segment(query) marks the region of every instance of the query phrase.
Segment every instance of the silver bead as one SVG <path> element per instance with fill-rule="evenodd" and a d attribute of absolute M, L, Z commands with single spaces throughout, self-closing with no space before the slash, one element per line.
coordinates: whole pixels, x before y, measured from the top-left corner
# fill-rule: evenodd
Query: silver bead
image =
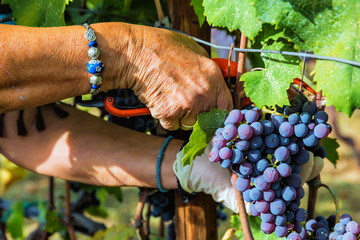
<path fill-rule="evenodd" d="M 96 36 L 94 30 L 92 29 L 88 26 L 87 25 L 87 30 L 85 34 L 85 38 L 89 40 L 90 41 L 94 41 L 96 40 Z"/>
<path fill-rule="evenodd" d="M 100 52 L 98 48 L 96 47 L 90 47 L 88 51 L 88 56 L 93 59 L 97 59 L 100 55 Z"/>
<path fill-rule="evenodd" d="M 100 92 L 100 88 L 95 89 L 91 88 L 90 90 L 90 94 L 95 95 L 99 93 Z"/>
<path fill-rule="evenodd" d="M 100 86 L 102 83 L 102 78 L 100 76 L 96 75 L 92 75 L 90 78 L 90 83 L 93 85 Z"/>

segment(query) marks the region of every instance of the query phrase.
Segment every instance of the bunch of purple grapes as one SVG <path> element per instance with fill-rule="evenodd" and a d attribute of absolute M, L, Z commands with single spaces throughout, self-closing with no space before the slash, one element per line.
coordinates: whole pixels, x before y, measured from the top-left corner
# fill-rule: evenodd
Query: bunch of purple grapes
<path fill-rule="evenodd" d="M 320 145 L 320 139 L 326 137 L 332 129 L 327 123 L 328 117 L 326 113 L 322 111 L 317 112 L 315 103 L 305 100 L 301 96 L 296 98 L 295 104 L 287 108 L 287 112 L 295 111 L 288 116 L 280 114 L 266 114 L 257 108 L 242 110 L 235 109 L 231 111 L 225 121 L 225 127 L 217 129 L 212 142 L 212 148 L 209 153 L 209 159 L 213 162 L 219 162 L 223 168 L 229 168 L 239 176 L 236 182 L 237 189 L 242 192 L 248 207 L 248 211 L 251 215 L 261 217 L 261 230 L 268 234 L 275 232 L 277 237 L 284 237 L 293 232 L 300 233 L 305 231 L 300 223 L 306 220 L 308 216 L 307 211 L 300 207 L 300 201 L 304 196 L 304 190 L 301 186 L 302 180 L 300 176 L 301 166 L 309 160 L 309 151 L 313 151 L 315 155 L 325 157 L 327 152 Z"/>
<path fill-rule="evenodd" d="M 345 240 L 355 240 L 360 238 L 360 224 L 355 221 L 353 221 L 351 216 L 347 214 L 343 214 L 340 218 L 338 223 L 334 226 L 334 232 L 330 232 L 329 239 L 332 240 L 340 240 L 338 239 Z"/>
<path fill-rule="evenodd" d="M 311 219 L 306 222 L 305 226 L 300 234 L 295 232 L 291 233 L 287 238 L 287 240 L 296 240 L 311 239 L 324 240 L 329 239 L 329 237 L 330 229 L 334 228 L 336 216 L 332 215 L 327 219 L 326 220 L 323 216 L 319 216 L 314 219 Z"/>

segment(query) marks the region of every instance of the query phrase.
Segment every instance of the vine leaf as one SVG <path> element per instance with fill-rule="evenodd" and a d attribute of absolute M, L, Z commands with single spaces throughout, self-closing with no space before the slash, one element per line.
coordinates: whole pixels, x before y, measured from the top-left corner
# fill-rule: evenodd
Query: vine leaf
<path fill-rule="evenodd" d="M 274 233 L 270 234 L 266 234 L 262 232 L 260 227 L 261 221 L 262 220 L 258 217 L 250 216 L 248 218 L 251 229 L 253 236 L 254 239 L 271 240 L 281 240 L 281 239 L 285 240 L 287 238 L 278 238 Z M 241 227 L 241 223 L 239 215 L 232 215 L 230 221 L 232 225 L 233 228 L 237 229 L 236 233 L 235 231 L 235 236 L 239 239 L 244 239 L 244 236 Z"/>
<path fill-rule="evenodd" d="M 113 195 L 117 200 L 117 201 L 121 202 L 123 201 L 123 197 L 122 192 L 120 187 L 104 187 L 106 191 L 109 195 Z"/>
<path fill-rule="evenodd" d="M 22 202 L 14 202 L 11 206 L 11 213 L 7 219 L 6 224 L 6 228 L 8 232 L 9 232 L 13 239 L 23 239 L 23 227 L 24 221 L 23 206 Z"/>
<path fill-rule="evenodd" d="M 336 168 L 337 161 L 339 160 L 339 155 L 337 150 L 340 146 L 337 141 L 337 139 L 327 137 L 327 138 L 322 139 L 322 146 L 326 149 L 327 155 L 326 157 L 334 166 Z"/>
<path fill-rule="evenodd" d="M 59 231 L 62 229 L 66 228 L 57 214 L 55 210 L 48 210 L 46 214 L 46 222 L 44 230 L 45 230 L 51 233 Z"/>
<path fill-rule="evenodd" d="M 61 26 L 65 25 L 64 19 L 64 15 L 65 7 L 71 0 L 34 0 L 30 1 L 26 0 L 3 0 L 1 4 L 10 4 L 10 6 L 13 11 L 13 15 L 18 25 L 41 27 Z"/>
<path fill-rule="evenodd" d="M 261 21 L 274 24 L 276 28 L 285 30 L 285 35 L 301 49 L 314 52 L 316 54 L 342 58 L 355 61 L 360 61 L 360 2 L 357 0 L 306 0 L 302 1 L 286 0 L 275 0 L 271 1 L 265 0 L 256 0 L 254 5 L 258 17 Z M 360 108 L 360 68 L 350 66 L 345 64 L 327 61 L 318 61 L 314 69 L 315 75 L 314 79 L 317 83 L 317 90 L 323 90 L 323 94 L 327 97 L 327 104 L 335 106 L 337 110 L 345 113 L 350 117 L 356 108 Z"/>
<path fill-rule="evenodd" d="M 299 58 L 290 56 L 262 53 L 261 56 L 265 64 L 265 71 L 259 71 L 249 72 L 242 75 L 241 80 L 245 82 L 245 91 L 247 96 L 260 108 L 266 105 L 268 106 L 272 106 L 279 105 L 277 106 L 289 105 L 289 102 L 286 90 L 288 89 L 293 78 L 297 77 L 301 74 L 299 62 L 300 62 Z M 264 45 L 263 49 L 268 50 L 281 50 L 285 51 L 293 47 L 289 42 L 278 41 L 270 45 L 266 44 Z"/>
<path fill-rule="evenodd" d="M 228 113 L 227 111 L 218 109 L 213 109 L 209 112 L 205 113 L 200 113 L 197 118 L 197 121 L 194 126 L 193 131 L 186 146 L 183 149 L 183 153 L 184 155 L 182 159 L 183 166 L 191 164 L 194 157 L 201 155 L 204 151 L 207 145 L 210 141 L 214 135 L 217 129 L 224 126 L 224 121 Z"/>
<path fill-rule="evenodd" d="M 250 0 L 228 0 L 218 1 L 208 0 L 204 0 L 203 3 L 204 9 L 204 13 L 207 19 L 207 21 L 215 26 L 226 27 L 231 31 L 234 30 L 239 29 L 250 39 L 254 39 L 257 34 L 258 34 L 262 27 L 262 23 L 256 18 L 256 12 L 254 7 Z"/>
<path fill-rule="evenodd" d="M 197 16 L 199 21 L 200 27 L 201 27 L 205 20 L 204 10 L 204 6 L 202 5 L 203 1 L 204 0 L 191 0 L 191 1 L 190 5 L 193 6 L 195 13 Z"/>

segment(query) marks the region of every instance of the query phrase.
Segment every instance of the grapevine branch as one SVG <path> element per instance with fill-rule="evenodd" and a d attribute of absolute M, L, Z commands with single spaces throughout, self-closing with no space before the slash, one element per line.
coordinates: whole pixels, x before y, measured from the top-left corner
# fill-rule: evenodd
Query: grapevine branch
<path fill-rule="evenodd" d="M 64 183 L 66 184 L 65 195 L 65 200 L 66 206 L 65 204 L 66 218 L 66 223 L 69 235 L 71 240 L 76 240 L 76 238 L 74 228 L 72 222 L 71 208 L 70 197 L 70 183 L 71 182 L 67 181 Z"/>
<path fill-rule="evenodd" d="M 49 201 L 48 210 L 52 210 L 55 209 L 55 205 L 54 190 L 54 177 L 50 177 L 48 178 L 49 182 L 48 181 L 49 186 L 48 197 Z M 45 240 L 48 239 L 51 234 L 48 232 L 44 230 L 42 236 L 41 235 L 41 240 Z"/>
<path fill-rule="evenodd" d="M 244 234 L 245 240 L 253 240 L 252 234 L 246 211 L 245 204 L 242 193 L 238 191 L 235 184 L 238 177 L 236 173 L 232 173 L 231 177 L 231 181 L 235 191 L 239 210 L 239 214 L 241 222 L 242 229 Z M 241 101 L 244 97 L 243 84 L 240 80 L 241 75 L 245 72 L 246 53 L 243 52 L 239 54 L 237 74 L 235 85 L 235 89 L 233 92 L 234 107 L 240 109 L 241 105 Z M 247 38 L 242 32 L 241 36 L 240 47 L 245 49 L 247 46 Z M 228 55 L 231 56 L 231 54 Z"/>

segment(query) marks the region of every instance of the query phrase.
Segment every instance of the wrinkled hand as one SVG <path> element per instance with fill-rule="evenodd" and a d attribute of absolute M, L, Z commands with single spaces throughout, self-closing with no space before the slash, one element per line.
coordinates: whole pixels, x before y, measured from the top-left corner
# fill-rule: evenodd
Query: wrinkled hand
<path fill-rule="evenodd" d="M 141 47 L 136 48 L 138 52 L 132 55 L 136 58 L 133 62 L 135 67 L 132 71 L 129 87 L 133 89 L 141 101 L 146 104 L 149 108 L 153 117 L 160 120 L 161 125 L 166 129 L 171 130 L 176 130 L 182 125 L 187 126 L 191 126 L 196 123 L 196 118 L 199 113 L 207 111 L 213 108 L 218 108 L 230 110 L 232 107 L 232 99 L 229 91 L 223 79 L 221 71 L 215 62 L 208 58 L 206 51 L 201 47 L 191 38 L 168 30 L 138 26 L 141 28 L 142 38 Z"/>
<path fill-rule="evenodd" d="M 215 163 L 211 163 L 208 158 L 208 155 L 211 148 L 209 144 L 205 151 L 201 156 L 195 157 L 192 164 L 182 167 L 182 160 L 183 155 L 181 150 L 177 155 L 177 158 L 174 164 L 174 171 L 179 180 L 181 185 L 184 190 L 190 193 L 193 192 L 203 192 L 211 195 L 216 202 L 221 202 L 227 207 L 233 211 L 238 213 L 235 191 L 231 183 L 230 176 L 228 170 L 221 167 Z"/>

